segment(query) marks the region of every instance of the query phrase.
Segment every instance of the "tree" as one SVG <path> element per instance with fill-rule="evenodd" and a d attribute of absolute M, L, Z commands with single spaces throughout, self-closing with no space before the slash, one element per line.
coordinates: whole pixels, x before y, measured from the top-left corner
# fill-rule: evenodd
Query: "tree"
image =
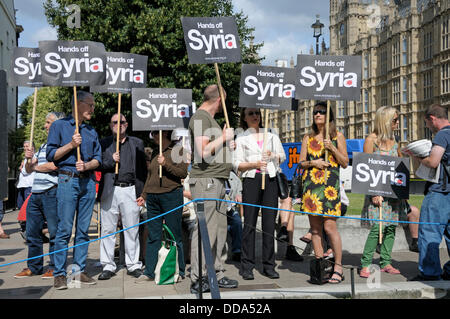
<path fill-rule="evenodd" d="M 246 43 L 250 38 L 254 29 L 247 26 L 247 18 L 243 12 L 235 13 L 231 0 L 134 0 L 130 1 L 114 0 L 47 0 L 44 6 L 49 24 L 57 28 L 58 38 L 62 40 L 88 40 L 102 42 L 108 52 L 129 52 L 148 56 L 148 73 L 147 86 L 157 88 L 191 88 L 193 92 L 193 100 L 199 105 L 202 100 L 202 94 L 205 87 L 216 82 L 216 76 L 213 65 L 189 65 L 180 17 L 185 16 L 235 16 L 237 22 L 242 53 L 242 63 L 260 63 L 257 53 L 262 44 L 249 47 Z M 231 125 L 235 127 L 238 119 L 238 106 L 241 63 L 227 63 L 219 65 L 222 84 L 227 93 L 227 108 Z M 100 136 L 110 135 L 107 121 L 117 110 L 117 94 L 95 94 L 96 104 L 95 114 L 90 124 L 95 127 Z M 64 8 L 74 3 L 81 8 L 81 28 L 70 28 L 67 23 L 71 13 Z M 122 95 L 123 114 L 131 121 L 131 94 Z M 71 94 L 67 88 L 60 88 L 61 94 Z M 147 137 L 147 133 L 142 133 L 137 136 Z M 223 122 L 223 118 L 219 118 L 219 122 Z"/>

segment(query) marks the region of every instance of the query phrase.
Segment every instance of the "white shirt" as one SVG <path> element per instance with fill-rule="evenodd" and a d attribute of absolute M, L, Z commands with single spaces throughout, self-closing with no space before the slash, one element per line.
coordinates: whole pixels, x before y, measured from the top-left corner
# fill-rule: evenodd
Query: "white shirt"
<path fill-rule="evenodd" d="M 25 164 L 26 158 L 23 162 L 22 170 L 20 171 L 19 180 L 18 185 L 17 183 L 17 188 L 25 188 L 32 187 L 33 185 L 33 183 L 35 174 L 34 170 L 32 173 L 27 173 L 25 168 Z"/>
<path fill-rule="evenodd" d="M 236 148 L 233 154 L 233 168 L 235 172 L 238 172 L 239 165 L 244 162 L 256 162 L 262 160 L 263 148 L 258 145 L 256 137 L 256 133 L 252 133 L 253 130 L 247 129 L 245 132 L 237 136 L 236 141 Z M 285 161 L 286 157 L 284 149 L 278 136 L 270 132 L 267 132 L 267 136 L 266 151 L 270 151 L 272 153 L 272 157 L 267 164 L 267 172 L 271 178 L 275 177 L 276 173 L 279 169 L 279 164 Z M 242 177 L 254 178 L 257 170 L 255 169 L 251 169 L 242 173 Z M 279 156 L 274 157 L 275 154 Z"/>

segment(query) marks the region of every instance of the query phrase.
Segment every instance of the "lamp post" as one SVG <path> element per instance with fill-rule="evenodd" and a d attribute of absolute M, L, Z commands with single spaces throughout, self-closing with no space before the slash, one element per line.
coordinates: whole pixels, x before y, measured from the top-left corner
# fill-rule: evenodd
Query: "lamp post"
<path fill-rule="evenodd" d="M 319 19 L 319 15 L 317 13 L 316 18 L 316 22 L 310 26 L 313 28 L 313 37 L 317 38 L 316 39 L 316 53 L 314 54 L 318 55 L 319 53 L 319 37 L 322 36 L 322 29 L 324 26 L 325 25 L 321 23 Z"/>

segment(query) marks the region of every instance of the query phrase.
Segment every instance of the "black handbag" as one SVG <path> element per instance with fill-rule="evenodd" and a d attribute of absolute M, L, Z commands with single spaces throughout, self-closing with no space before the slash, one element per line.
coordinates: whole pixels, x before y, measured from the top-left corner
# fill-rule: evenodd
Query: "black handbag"
<path fill-rule="evenodd" d="M 277 172 L 276 174 L 276 178 L 278 186 L 278 197 L 281 199 L 285 199 L 288 197 L 289 193 L 288 186 L 288 182 L 287 178 L 284 173 L 280 172 Z"/>
<path fill-rule="evenodd" d="M 307 281 L 312 284 L 322 285 L 328 282 L 330 275 L 333 270 L 333 266 L 332 263 L 328 260 L 323 259 L 325 258 L 313 258 L 310 262 L 310 279 Z"/>
<path fill-rule="evenodd" d="M 302 176 L 303 170 L 301 167 L 301 162 L 300 162 L 297 167 L 294 173 L 292 180 L 292 184 L 289 197 L 294 198 L 292 199 L 302 198 L 303 186 L 302 181 L 303 183 Z"/>

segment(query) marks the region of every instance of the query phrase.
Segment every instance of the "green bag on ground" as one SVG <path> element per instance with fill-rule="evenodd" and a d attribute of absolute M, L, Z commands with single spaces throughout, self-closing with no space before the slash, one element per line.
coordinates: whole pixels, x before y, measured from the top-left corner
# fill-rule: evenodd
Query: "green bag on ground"
<path fill-rule="evenodd" d="M 155 281 L 157 285 L 164 285 L 173 284 L 177 282 L 179 277 L 178 260 L 178 255 L 176 243 L 175 238 L 173 234 L 167 226 L 163 224 L 162 244 L 160 249 L 158 253 L 158 261 L 155 270 Z"/>

